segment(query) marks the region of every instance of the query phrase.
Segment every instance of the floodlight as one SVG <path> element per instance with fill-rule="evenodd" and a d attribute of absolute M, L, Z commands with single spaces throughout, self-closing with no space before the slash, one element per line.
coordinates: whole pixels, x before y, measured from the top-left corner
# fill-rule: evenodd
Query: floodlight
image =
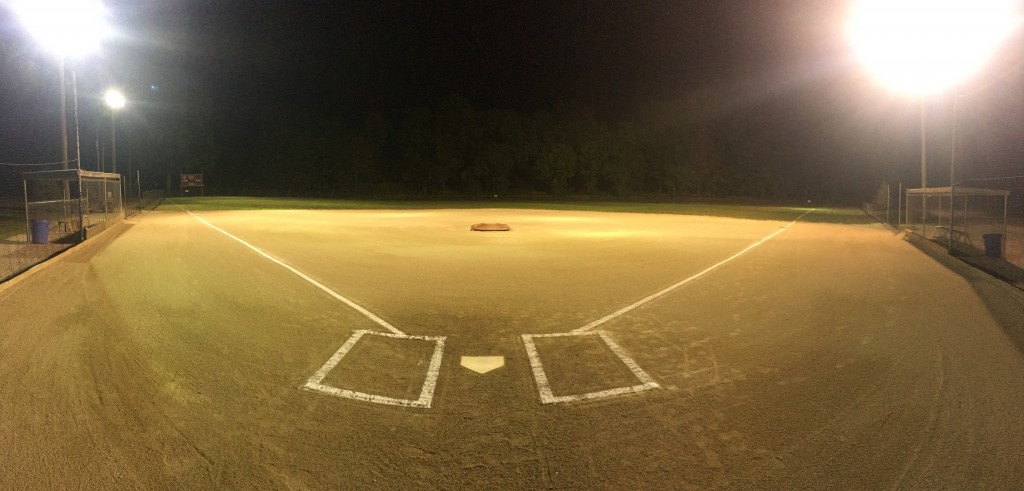
<path fill-rule="evenodd" d="M 126 99 L 122 92 L 116 89 L 110 88 L 104 94 L 103 99 L 106 106 L 110 109 L 111 117 L 111 130 L 112 168 L 113 172 L 117 173 L 117 163 L 116 122 L 116 112 L 124 107 L 126 103 Z"/>
<path fill-rule="evenodd" d="M 25 27 L 48 49 L 61 56 L 73 57 L 97 51 L 102 40 L 110 35 L 111 29 L 107 22 L 107 11 L 100 0 L 10 0 L 6 2 Z"/>
<path fill-rule="evenodd" d="M 104 102 L 111 110 L 118 110 L 124 107 L 126 103 L 126 99 L 122 92 L 115 89 L 108 89 L 104 95 Z"/>
<path fill-rule="evenodd" d="M 980 69 L 1003 42 L 1021 22 L 1020 3 L 1014 0 L 860 0 L 853 5 L 848 26 L 848 36 L 860 61 L 882 82 L 900 92 L 924 96 L 942 91 L 962 81 Z"/>

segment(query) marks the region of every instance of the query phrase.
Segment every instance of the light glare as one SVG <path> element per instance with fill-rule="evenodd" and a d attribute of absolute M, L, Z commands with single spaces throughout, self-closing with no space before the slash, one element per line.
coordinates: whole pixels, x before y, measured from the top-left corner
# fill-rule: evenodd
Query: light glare
<path fill-rule="evenodd" d="M 61 56 L 75 57 L 98 51 L 101 41 L 111 35 L 111 29 L 107 22 L 107 11 L 100 0 L 12 0 L 7 3 L 28 31 L 32 33 L 45 48 Z"/>
<path fill-rule="evenodd" d="M 126 98 L 121 92 L 115 89 L 109 89 L 104 95 L 104 101 L 106 105 L 112 109 L 117 110 L 123 108 L 126 103 Z"/>
<path fill-rule="evenodd" d="M 853 6 L 848 27 L 849 38 L 861 62 L 881 81 L 899 91 L 919 95 L 936 93 L 960 82 L 980 69 L 996 51 L 999 46 L 1020 24 L 1021 16 L 1018 3 L 1013 0 L 861 0 Z"/>

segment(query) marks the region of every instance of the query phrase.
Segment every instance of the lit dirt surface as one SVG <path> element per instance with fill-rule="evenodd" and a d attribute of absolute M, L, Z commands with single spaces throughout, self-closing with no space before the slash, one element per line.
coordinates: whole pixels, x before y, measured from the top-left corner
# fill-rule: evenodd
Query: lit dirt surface
<path fill-rule="evenodd" d="M 301 389 L 306 382 L 357 331 L 383 328 L 295 275 L 184 212 L 144 213 L 0 290 L 0 489 L 192 488 L 219 489 L 519 488 L 700 489 L 994 489 L 1017 488 L 1024 479 L 1024 423 L 1024 359 L 1011 338 L 1024 322 L 1022 293 L 954 263 L 943 265 L 880 227 L 797 223 L 753 250 L 692 283 L 599 326 L 662 389 L 566 404 L 541 404 L 522 335 L 569 332 L 720 262 L 787 223 L 699 217 L 508 210 L 407 211 L 308 211 L 206 212 L 202 218 L 295 267 L 410 335 L 446 337 L 431 408 L 388 406 Z M 395 398 L 414 398 L 426 374 L 431 343 L 365 335 L 323 383 Z M 555 394 L 611 389 L 602 385 L 635 383 L 596 336 L 534 339 Z M 459 366 L 460 356 L 505 356 L 506 366 L 482 376 Z M 471 223 L 508 222 L 511 232 L 469 232 Z"/>

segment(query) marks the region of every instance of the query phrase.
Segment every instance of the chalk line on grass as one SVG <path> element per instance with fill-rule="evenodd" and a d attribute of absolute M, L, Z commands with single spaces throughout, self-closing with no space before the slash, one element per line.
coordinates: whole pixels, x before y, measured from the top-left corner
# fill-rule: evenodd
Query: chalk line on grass
<path fill-rule="evenodd" d="M 372 321 L 396 335 L 406 335 L 404 333 L 368 310 L 340 294 L 295 268 L 265 252 L 242 239 L 212 224 L 200 216 L 195 214 L 188 210 L 184 210 L 190 215 L 211 228 L 231 238 L 247 247 L 268 260 L 282 267 L 303 279 L 334 298 L 360 313 Z"/>

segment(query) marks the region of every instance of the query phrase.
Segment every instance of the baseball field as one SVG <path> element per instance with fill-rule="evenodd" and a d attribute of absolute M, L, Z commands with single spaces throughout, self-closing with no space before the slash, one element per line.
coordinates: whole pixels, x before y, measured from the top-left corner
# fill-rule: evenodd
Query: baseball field
<path fill-rule="evenodd" d="M 21 489 L 1009 489 L 1024 483 L 1024 426 L 1020 421 L 1024 398 L 1024 293 L 957 262 L 928 254 L 877 223 L 842 217 L 857 213 L 806 207 L 716 216 L 702 214 L 475 207 L 400 209 L 225 209 L 193 199 L 142 213 L 0 287 L 0 489 Z M 475 223 L 507 223 L 509 232 L 471 232 Z"/>

